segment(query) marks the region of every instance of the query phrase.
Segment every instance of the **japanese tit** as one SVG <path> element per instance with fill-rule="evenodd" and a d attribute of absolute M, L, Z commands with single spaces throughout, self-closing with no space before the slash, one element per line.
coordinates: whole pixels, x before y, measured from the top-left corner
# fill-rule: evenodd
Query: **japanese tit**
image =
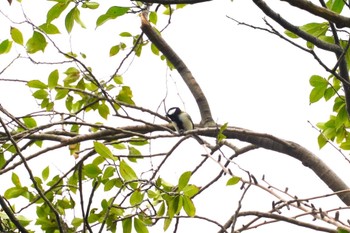
<path fill-rule="evenodd" d="M 167 117 L 170 118 L 177 132 L 181 134 L 189 130 L 190 130 L 194 129 L 194 125 L 192 120 L 189 114 L 181 110 L 177 107 L 171 107 L 167 112 Z"/>

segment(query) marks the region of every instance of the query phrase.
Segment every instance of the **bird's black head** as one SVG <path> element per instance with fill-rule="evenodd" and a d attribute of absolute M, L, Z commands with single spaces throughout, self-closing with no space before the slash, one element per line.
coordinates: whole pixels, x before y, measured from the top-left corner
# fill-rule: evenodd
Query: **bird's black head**
<path fill-rule="evenodd" d="M 168 117 L 173 121 L 175 121 L 179 115 L 182 111 L 181 112 L 180 108 L 176 107 L 174 107 L 170 108 L 167 112 L 167 117 Z"/>

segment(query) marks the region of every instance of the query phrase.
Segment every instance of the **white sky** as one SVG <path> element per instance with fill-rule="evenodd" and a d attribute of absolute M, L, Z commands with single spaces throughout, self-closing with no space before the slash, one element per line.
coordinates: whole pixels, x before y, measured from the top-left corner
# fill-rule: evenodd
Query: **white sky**
<path fill-rule="evenodd" d="M 250 0 L 216 1 L 188 6 L 173 15 L 171 24 L 162 35 L 188 66 L 206 94 L 209 101 L 214 119 L 221 123 L 229 122 L 230 125 L 246 128 L 254 131 L 267 133 L 299 143 L 322 158 L 344 179 L 350 176 L 348 166 L 337 151 L 328 146 L 319 152 L 316 138 L 319 133 L 307 123 L 308 119 L 314 124 L 328 119 L 330 105 L 319 104 L 309 105 L 308 97 L 311 89 L 308 83 L 312 74 L 326 75 L 323 70 L 312 57 L 275 36 L 237 24 L 226 17 L 227 15 L 240 21 L 255 25 L 264 26 L 262 13 Z M 167 76 L 167 68 L 158 58 L 154 57 L 145 48 L 143 57 L 136 58 L 124 76 L 125 83 L 131 86 L 136 104 L 155 110 L 165 95 L 165 88 L 167 83 L 169 91 L 166 103 L 168 108 L 176 104 L 183 108 L 182 99 L 185 104 L 186 111 L 190 113 L 195 122 L 199 122 L 199 113 L 193 99 L 176 72 L 171 73 L 172 79 Z M 264 173 L 268 181 L 282 189 L 288 185 L 291 193 L 303 198 L 331 192 L 312 172 L 302 166 L 300 162 L 283 155 L 264 150 L 258 150 L 241 156 L 235 161 L 243 168 L 250 171 L 259 179 Z M 82 19 L 90 29 L 82 30 L 76 24 L 71 39 L 73 50 L 86 52 L 87 56 L 86 62 L 102 79 L 110 76 L 119 63 L 115 58 L 108 59 L 108 49 L 119 41 L 118 33 L 125 29 L 139 32 L 139 20 L 122 20 L 110 21 L 95 31 L 95 19 L 93 11 L 87 11 L 82 13 Z M 234 211 L 237 200 L 231 198 L 240 194 L 239 187 L 224 188 L 225 179 L 211 191 L 195 199 L 198 214 L 213 217 L 223 224 Z M 20 96 L 30 93 L 26 87 L 20 89 L 14 84 L 2 82 L 0 86 L 0 103 L 15 115 L 30 112 L 35 105 L 34 101 L 27 98 L 25 104 Z M 191 170 L 200 158 L 198 152 L 192 153 L 193 144 L 189 144 L 189 148 L 185 147 L 172 157 L 172 161 L 164 171 L 163 176 L 175 180 L 183 171 Z M 21 63 L 8 70 L 1 78 L 36 79 L 46 79 L 53 67 L 48 65 L 44 70 L 42 66 L 30 67 Z M 260 195 L 253 197 L 249 196 L 244 204 L 244 208 L 253 210 L 258 206 L 263 209 L 271 209 L 271 201 L 263 202 Z M 293 19 L 293 23 L 300 25 L 311 21 L 306 14 L 299 13 L 297 18 L 286 3 L 273 2 L 278 6 L 283 4 L 285 12 L 291 16 L 286 19 Z M 26 12 L 33 22 L 40 24 L 44 22 L 45 16 L 36 11 Z M 215 177 L 220 168 L 214 163 L 206 167 L 207 176 Z M 15 2 L 12 7 L 8 7 L 6 1 L 1 1 L 0 10 L 7 13 L 19 5 Z M 282 226 L 277 224 L 259 229 L 255 232 L 273 232 Z M 8 27 L 0 27 L 0 41 L 8 37 Z M 24 1 L 25 9 L 29 9 L 42 1 Z M 335 207 L 341 204 L 338 200 L 333 199 L 322 204 Z M 202 232 L 211 232 L 206 224 L 196 225 L 196 232 L 201 232 L 199 228 L 203 227 Z M 60 47 L 68 50 L 70 45 L 65 41 L 55 39 Z M 0 15 L 0 25 L 8 24 L 4 17 Z M 0 64 L 8 64 L 3 62 L 7 56 L 0 56 Z M 202 177 L 195 177 L 193 183 L 201 182 Z M 328 55 L 328 61 L 334 62 L 334 55 Z M 115 2 L 108 1 L 101 8 L 105 7 Z M 25 36 L 26 40 L 30 35 L 28 26 L 28 32 Z M 35 58 L 41 59 L 40 52 Z M 68 166 L 74 164 L 73 158 Z M 53 165 L 59 167 L 54 159 Z M 14 13 L 8 13 L 12 18 Z M 44 3 L 39 7 L 46 7 Z M 164 25 L 164 20 L 159 26 Z M 181 100 L 177 95 L 178 90 Z"/>

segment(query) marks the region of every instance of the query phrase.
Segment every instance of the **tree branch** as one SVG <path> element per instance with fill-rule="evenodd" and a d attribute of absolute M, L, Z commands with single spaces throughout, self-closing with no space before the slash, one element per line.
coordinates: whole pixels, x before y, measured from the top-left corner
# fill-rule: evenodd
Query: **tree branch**
<path fill-rule="evenodd" d="M 15 216 L 12 212 L 10 208 L 7 205 L 3 197 L 1 195 L 0 197 L 0 205 L 2 209 L 6 214 L 12 222 L 17 228 L 21 233 L 28 233 L 28 232 L 22 225 Z"/>
<path fill-rule="evenodd" d="M 283 1 L 288 2 L 289 4 L 298 8 L 306 11 L 314 15 L 318 16 L 327 20 L 334 23 L 338 28 L 350 27 L 350 18 L 342 16 L 330 10 L 323 7 L 318 6 L 314 4 L 310 1 L 302 0 L 280 0 Z"/>
<path fill-rule="evenodd" d="M 201 115 L 201 126 L 214 126 L 215 124 L 211 115 L 210 107 L 206 98 L 204 94 L 199 85 L 186 65 L 182 60 L 175 52 L 151 25 L 147 19 L 147 15 L 144 11 L 141 15 L 141 27 L 142 31 L 146 34 L 149 39 L 164 55 L 174 66 L 177 70 L 190 90 L 196 101 Z"/>
<path fill-rule="evenodd" d="M 290 23 L 279 15 L 279 14 L 274 11 L 267 5 L 265 1 L 261 0 L 253 0 L 253 1 L 264 13 L 286 29 L 294 33 L 300 37 L 312 43 L 316 46 L 327 51 L 329 51 L 337 53 L 342 53 L 343 50 L 340 46 L 323 41 L 305 32 L 298 27 Z"/>

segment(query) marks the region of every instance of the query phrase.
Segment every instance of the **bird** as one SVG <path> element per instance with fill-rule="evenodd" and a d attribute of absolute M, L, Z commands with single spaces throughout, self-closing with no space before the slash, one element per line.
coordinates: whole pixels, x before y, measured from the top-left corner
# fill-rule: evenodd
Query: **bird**
<path fill-rule="evenodd" d="M 172 122 L 174 126 L 174 127 L 179 134 L 182 134 L 187 131 L 192 130 L 194 129 L 194 125 L 192 120 L 189 114 L 181 110 L 180 108 L 176 107 L 171 107 L 167 112 L 167 116 Z"/>
<path fill-rule="evenodd" d="M 168 110 L 166 115 L 172 122 L 174 127 L 179 134 L 182 134 L 187 131 L 192 130 L 194 129 L 194 125 L 192 120 L 189 114 L 181 110 L 181 109 L 177 107 L 173 107 L 169 109 Z M 204 144 L 204 142 L 198 135 L 194 134 L 191 136 L 199 142 L 199 144 Z"/>

